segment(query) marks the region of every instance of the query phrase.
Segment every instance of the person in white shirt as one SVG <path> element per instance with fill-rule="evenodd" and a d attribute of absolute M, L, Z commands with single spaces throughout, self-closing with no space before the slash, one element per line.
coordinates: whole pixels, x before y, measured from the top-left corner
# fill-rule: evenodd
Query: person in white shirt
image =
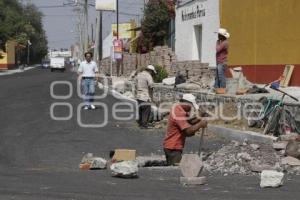
<path fill-rule="evenodd" d="M 85 110 L 92 109 L 96 109 L 96 107 L 91 103 L 94 101 L 93 97 L 95 93 L 95 80 L 98 80 L 99 76 L 99 71 L 96 62 L 92 61 L 93 55 L 91 52 L 87 52 L 84 56 L 85 56 L 85 61 L 81 62 L 81 63 L 78 69 L 79 79 L 81 80 L 81 84 L 84 97 L 85 106 L 84 107 Z"/>
<path fill-rule="evenodd" d="M 156 73 L 154 66 L 150 65 L 148 65 L 145 70 L 137 74 L 136 81 L 136 97 L 138 104 L 139 112 L 139 116 L 138 123 L 141 128 L 148 128 L 149 116 L 150 118 L 151 110 L 151 103 L 150 105 L 151 100 L 149 88 L 150 90 L 152 87 L 153 82 L 153 78 L 152 78 Z"/>

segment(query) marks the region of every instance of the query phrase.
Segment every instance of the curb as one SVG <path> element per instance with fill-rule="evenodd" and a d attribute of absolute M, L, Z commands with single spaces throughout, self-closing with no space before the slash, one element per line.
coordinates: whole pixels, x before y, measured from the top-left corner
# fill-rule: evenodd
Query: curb
<path fill-rule="evenodd" d="M 98 83 L 98 88 L 101 90 L 107 90 L 108 94 L 109 94 L 116 98 L 116 99 L 132 103 L 137 103 L 137 101 L 128 97 L 125 96 L 119 92 L 109 87 L 102 87 L 104 86 L 100 83 Z"/>
<path fill-rule="evenodd" d="M 31 67 L 27 67 L 22 70 L 20 69 L 7 70 L 1 73 L 0 72 L 0 76 L 10 75 L 18 73 L 22 73 L 26 71 L 31 70 L 37 67 L 33 66 L 29 66 Z"/>
<path fill-rule="evenodd" d="M 239 142 L 244 142 L 246 139 L 248 142 L 255 143 L 260 143 L 269 144 L 273 144 L 273 142 L 277 141 L 278 138 L 273 136 L 263 135 L 259 133 L 250 131 L 244 131 L 232 129 L 214 125 L 208 125 L 208 130 L 212 132 L 216 135 L 225 139 L 238 141 Z"/>

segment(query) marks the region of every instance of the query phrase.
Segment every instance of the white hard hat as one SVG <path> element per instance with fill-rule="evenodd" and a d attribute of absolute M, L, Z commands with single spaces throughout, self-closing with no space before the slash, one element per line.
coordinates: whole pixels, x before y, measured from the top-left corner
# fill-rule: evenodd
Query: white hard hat
<path fill-rule="evenodd" d="M 188 101 L 188 102 L 192 103 L 195 109 L 198 110 L 199 108 L 198 104 L 196 102 L 196 97 L 192 94 L 183 94 L 182 100 Z"/>
<path fill-rule="evenodd" d="M 217 33 L 223 36 L 228 39 L 229 37 L 230 39 L 230 35 L 226 29 L 222 28 L 220 28 Z"/>
<path fill-rule="evenodd" d="M 157 73 L 154 66 L 153 65 L 149 65 L 145 68 L 151 70 L 156 74 Z"/>

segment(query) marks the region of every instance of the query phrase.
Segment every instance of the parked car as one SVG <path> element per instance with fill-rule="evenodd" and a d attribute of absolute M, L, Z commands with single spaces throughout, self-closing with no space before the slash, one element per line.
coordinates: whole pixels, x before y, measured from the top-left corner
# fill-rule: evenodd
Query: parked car
<path fill-rule="evenodd" d="M 50 60 L 42 60 L 41 67 L 47 69 L 50 67 Z"/>

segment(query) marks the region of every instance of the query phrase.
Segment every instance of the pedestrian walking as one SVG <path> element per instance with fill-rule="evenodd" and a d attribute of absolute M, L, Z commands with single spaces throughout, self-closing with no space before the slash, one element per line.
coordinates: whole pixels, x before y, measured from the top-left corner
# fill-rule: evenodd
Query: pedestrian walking
<path fill-rule="evenodd" d="M 229 47 L 228 40 L 230 36 L 226 29 L 220 28 L 218 32 L 218 40 L 216 46 L 216 60 L 217 64 L 215 82 L 215 88 L 226 88 L 226 78 L 225 74 L 227 67 L 228 57 Z"/>
<path fill-rule="evenodd" d="M 190 113 L 193 108 L 198 112 L 199 107 L 196 102 L 194 95 L 190 94 L 184 94 L 180 102 L 172 106 L 169 116 L 168 120 L 167 131 L 164 140 L 163 145 L 166 158 L 167 162 L 167 165 L 178 165 L 181 161 L 183 149 L 184 149 L 186 137 L 190 137 L 194 136 L 197 131 L 201 128 L 207 128 L 207 121 L 200 116 L 195 117 L 190 119 Z"/>
<path fill-rule="evenodd" d="M 153 77 L 156 73 L 155 67 L 151 65 L 148 65 L 145 70 L 137 74 L 136 79 L 136 97 L 138 104 L 138 108 L 139 114 L 138 123 L 141 128 L 149 128 L 149 120 L 151 112 L 151 101 L 152 103 L 151 96 L 153 96 L 149 93 L 152 91 Z"/>
<path fill-rule="evenodd" d="M 84 96 L 84 102 L 85 104 L 84 109 L 86 110 L 91 109 L 93 110 L 97 108 L 93 105 L 95 90 L 95 84 L 99 77 L 99 71 L 96 62 L 92 61 L 93 55 L 91 52 L 84 53 L 85 61 L 81 62 L 79 67 L 78 70 L 79 78 L 81 81 L 82 92 Z"/>

